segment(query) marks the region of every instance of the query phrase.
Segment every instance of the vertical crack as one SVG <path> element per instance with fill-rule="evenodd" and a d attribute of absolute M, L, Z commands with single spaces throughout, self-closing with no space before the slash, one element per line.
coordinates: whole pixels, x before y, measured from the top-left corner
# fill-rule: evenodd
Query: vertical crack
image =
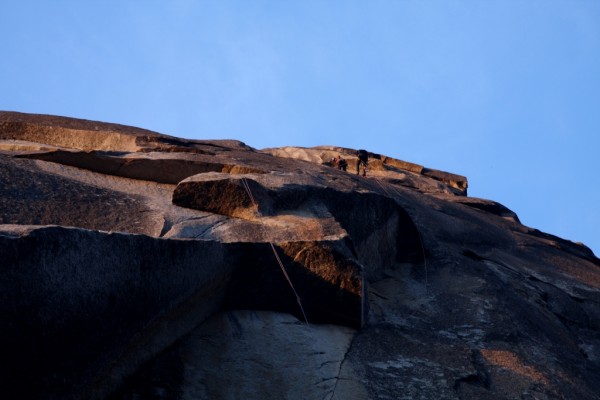
<path fill-rule="evenodd" d="M 348 356 L 353 344 L 355 338 L 358 332 L 358 331 L 353 334 L 353 337 L 348 346 L 339 364 L 339 367 L 336 375 L 331 379 L 335 379 L 335 383 L 332 389 L 325 395 L 324 400 L 333 400 L 337 389 L 338 383 L 342 380 L 341 376 L 340 376 L 344 365 L 347 360 Z"/>

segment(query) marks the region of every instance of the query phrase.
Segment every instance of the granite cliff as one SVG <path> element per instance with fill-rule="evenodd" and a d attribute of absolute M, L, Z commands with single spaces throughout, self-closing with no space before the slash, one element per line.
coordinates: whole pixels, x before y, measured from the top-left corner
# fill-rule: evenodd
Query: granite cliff
<path fill-rule="evenodd" d="M 357 176 L 355 150 L 337 147 L 254 149 L 236 140 L 187 140 L 129 126 L 52 116 L 0 111 L 0 394 L 9 399 L 264 399 L 599 399 L 600 387 L 600 261 L 586 246 L 522 225 L 514 212 L 494 201 L 467 196 L 467 178 L 371 152 L 368 177 Z M 330 166 L 328 160 L 341 154 L 349 161 L 348 173 Z"/>

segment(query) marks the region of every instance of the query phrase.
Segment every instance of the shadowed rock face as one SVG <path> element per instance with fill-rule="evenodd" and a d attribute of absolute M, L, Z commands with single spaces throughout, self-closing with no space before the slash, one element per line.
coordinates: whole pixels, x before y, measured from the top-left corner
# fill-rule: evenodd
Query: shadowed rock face
<path fill-rule="evenodd" d="M 600 365 L 600 261 L 586 247 L 522 225 L 514 212 L 494 201 L 466 197 L 467 178 L 371 152 L 367 179 L 331 167 L 328 160 L 341 154 L 355 171 L 355 149 L 329 146 L 255 150 L 238 141 L 186 140 L 133 127 L 60 117 L 0 112 L 0 355 L 0 392 L 4 398 L 85 399 L 235 399 L 239 398 L 340 399 L 390 398 L 431 399 L 598 398 Z"/>
<path fill-rule="evenodd" d="M 219 308 L 235 264 L 234 255 L 215 242 L 157 240 L 145 235 L 110 234 L 95 231 L 54 226 L 41 227 L 4 225 L 0 234 L 0 247 L 3 251 L 0 298 L 2 305 L 0 339 L 2 349 L 1 382 L 4 394 L 10 393 L 15 398 L 37 398 L 45 396 L 52 398 L 88 398 L 90 391 L 102 391 L 103 387 L 117 385 L 123 373 L 134 373 L 133 367 L 162 349 L 176 336 L 185 334 Z"/>

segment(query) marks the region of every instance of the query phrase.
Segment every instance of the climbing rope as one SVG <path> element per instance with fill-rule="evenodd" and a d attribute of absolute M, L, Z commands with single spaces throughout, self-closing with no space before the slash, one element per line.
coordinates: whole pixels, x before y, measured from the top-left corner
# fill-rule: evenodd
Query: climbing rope
<path fill-rule="evenodd" d="M 253 205 L 257 208 L 257 213 L 258 211 L 258 205 L 251 191 L 248 183 L 247 182 L 246 178 L 241 178 L 242 182 L 246 190 Z"/>
<path fill-rule="evenodd" d="M 285 268 L 273 243 L 274 242 L 269 242 L 270 246 L 277 261 L 282 272 L 293 292 L 295 296 L 303 316 L 306 324 L 309 326 L 308 320 L 306 315 L 300 298 Z M 252 192 L 246 178 L 241 178 L 242 183 L 252 203 L 256 209 L 259 216 L 261 216 L 258 210 L 258 204 L 252 193 Z M 263 224 L 261 227 L 266 238 L 266 231 Z"/>

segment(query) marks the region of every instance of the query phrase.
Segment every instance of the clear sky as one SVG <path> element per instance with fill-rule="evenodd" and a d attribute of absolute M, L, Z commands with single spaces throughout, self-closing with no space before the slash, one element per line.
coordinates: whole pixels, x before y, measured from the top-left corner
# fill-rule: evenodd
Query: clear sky
<path fill-rule="evenodd" d="M 298 1 L 102 0 L 22 0 L 4 2 L 0 9 L 0 110 L 59 115 L 132 125 L 185 138 L 211 139 L 236 138 L 254 147 L 337 145 L 364 149 L 469 177 L 469 195 L 498 201 L 516 212 L 524 224 L 570 240 L 584 242 L 600 256 L 600 0 L 496 0 Z"/>

